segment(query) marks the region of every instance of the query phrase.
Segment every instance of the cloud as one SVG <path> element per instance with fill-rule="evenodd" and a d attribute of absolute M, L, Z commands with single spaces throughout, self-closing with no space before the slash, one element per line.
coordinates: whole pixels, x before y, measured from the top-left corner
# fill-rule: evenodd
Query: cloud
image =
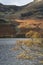
<path fill-rule="evenodd" d="M 0 0 L 0 2 L 4 3 L 2 4 L 13 5 L 24 5 L 32 1 L 33 0 Z"/>
<path fill-rule="evenodd" d="M 19 1 L 15 0 L 10 0 L 10 3 L 8 4 L 15 5 L 19 5 Z"/>
<path fill-rule="evenodd" d="M 0 0 L 1 3 L 5 4 L 9 4 L 10 2 L 10 0 Z"/>
<path fill-rule="evenodd" d="M 21 5 L 23 5 L 28 3 L 34 0 L 10 0 L 10 4 Z"/>

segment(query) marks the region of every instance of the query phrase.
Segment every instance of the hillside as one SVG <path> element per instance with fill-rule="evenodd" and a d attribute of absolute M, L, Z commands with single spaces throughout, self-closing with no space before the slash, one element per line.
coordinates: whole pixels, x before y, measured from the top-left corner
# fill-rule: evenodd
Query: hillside
<path fill-rule="evenodd" d="M 2 31 L 1 31 L 1 29 L 0 29 L 0 32 L 2 32 L 2 35 L 5 35 L 5 38 L 7 36 L 8 37 L 8 35 L 14 36 L 13 37 L 20 37 L 21 38 L 21 37 L 23 38 L 26 37 L 31 34 L 28 34 L 30 31 L 34 32 L 32 35 L 34 35 L 34 33 L 36 34 L 37 33 L 38 34 L 39 32 L 40 36 L 39 37 L 43 37 L 43 1 L 40 2 L 32 2 L 27 4 L 27 5 L 24 5 L 24 6 L 16 6 L 16 5 L 4 5 L 0 3 L 0 27 L 2 25 L 2 28 L 4 24 L 7 24 L 6 29 L 4 29 L 4 31 L 6 31 L 7 28 L 7 32 L 4 32 L 4 34 L 3 33 L 2 31 L 3 31 L 3 28 Z M 9 34 L 8 28 L 10 26 L 9 30 L 10 30 L 10 32 L 12 31 L 13 28 L 13 31 L 15 30 L 15 32 L 14 33 Z M 5 23 L 3 24 L 3 23 Z M 10 25 L 8 26 L 8 25 Z M 15 32 L 17 32 L 15 33 Z M 0 34 L 1 35 L 1 34 Z M 37 35 L 36 36 L 37 36 Z M 2 36 L 3 37 L 3 36 Z M 30 37 L 30 36 L 29 37 Z"/>
<path fill-rule="evenodd" d="M 23 8 L 20 13 L 22 18 L 26 18 L 26 17 L 28 18 L 32 18 L 35 19 L 33 18 L 38 19 L 43 19 L 43 1 L 38 3 L 37 1 L 37 3 L 33 2 L 30 3 L 23 7 Z"/>
<path fill-rule="evenodd" d="M 20 7 L 15 5 L 4 5 L 0 3 L 0 12 L 14 12 L 12 11 L 16 12 L 16 11 L 20 10 Z"/>
<path fill-rule="evenodd" d="M 6 17 L 7 18 L 9 16 L 10 17 L 10 16 L 13 16 L 13 18 L 15 17 L 15 18 L 21 18 L 21 19 L 25 19 L 25 18 L 37 18 L 37 19 L 43 19 L 43 1 L 38 3 L 38 2 L 37 3 L 36 2 L 32 2 L 28 4 L 23 6 L 16 6 L 16 5 L 4 5 L 0 3 L 0 15 L 2 15 L 3 18 L 3 15 L 4 15 L 4 17 Z M 2 14 L 4 14 L 2 15 Z M 7 16 L 6 16 L 7 15 Z"/>

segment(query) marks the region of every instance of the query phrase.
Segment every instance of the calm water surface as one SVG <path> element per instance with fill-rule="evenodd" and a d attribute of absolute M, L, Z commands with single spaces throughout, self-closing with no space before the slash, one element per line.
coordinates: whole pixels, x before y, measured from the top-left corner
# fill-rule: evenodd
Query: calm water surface
<path fill-rule="evenodd" d="M 12 39 L 8 38 L 10 39 L 7 38 L 5 39 L 0 39 L 0 65 L 43 65 L 43 63 L 39 63 L 39 61 L 43 61 L 43 56 L 39 55 L 40 56 L 35 55 L 35 51 L 41 52 L 39 53 L 42 53 L 43 55 L 43 49 L 39 48 L 38 49 L 38 50 L 35 48 L 35 50 L 34 49 L 30 50 L 33 51 L 29 54 L 32 54 L 37 57 L 35 60 L 28 60 L 24 59 L 26 60 L 21 59 L 17 59 L 16 56 L 17 55 L 19 51 L 13 51 L 9 49 L 14 48 L 15 45 L 14 45 L 17 39 L 18 40 L 22 40 L 24 39 L 20 39 L 10 38 Z"/>

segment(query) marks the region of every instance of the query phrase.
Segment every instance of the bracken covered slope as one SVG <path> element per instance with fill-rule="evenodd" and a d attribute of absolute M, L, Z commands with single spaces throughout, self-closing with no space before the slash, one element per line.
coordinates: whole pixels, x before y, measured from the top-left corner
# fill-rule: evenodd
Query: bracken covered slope
<path fill-rule="evenodd" d="M 43 1 L 40 2 L 32 2 L 27 4 L 27 5 L 24 5 L 24 6 L 15 6 L 15 5 L 4 5 L 0 3 L 0 37 L 18 37 L 21 38 L 21 37 L 24 38 L 24 37 L 29 37 L 30 38 L 30 37 L 43 37 Z M 3 27 L 5 25 L 6 29 Z M 30 34 L 30 32 L 32 33 Z M 39 36 L 37 36 L 39 34 Z M 6 29 L 8 29 L 6 30 Z M 4 33 L 3 33 L 4 32 Z"/>

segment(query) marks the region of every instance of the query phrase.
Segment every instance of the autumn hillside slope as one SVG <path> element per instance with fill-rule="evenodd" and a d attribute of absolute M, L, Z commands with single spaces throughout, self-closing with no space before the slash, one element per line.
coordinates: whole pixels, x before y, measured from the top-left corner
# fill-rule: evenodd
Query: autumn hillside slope
<path fill-rule="evenodd" d="M 28 38 L 32 37 L 35 38 L 33 37 L 37 38 L 41 38 L 39 37 L 43 38 L 43 1 L 41 2 L 37 2 L 37 3 L 33 1 L 34 2 L 29 3 L 26 5 L 22 6 L 8 5 L 4 5 L 0 3 L 0 37 L 11 37 L 22 38 L 26 38 L 24 37 Z M 4 26 L 4 27 L 3 28 L 3 26 Z M 6 29 L 7 29 L 7 30 L 6 31 Z"/>

